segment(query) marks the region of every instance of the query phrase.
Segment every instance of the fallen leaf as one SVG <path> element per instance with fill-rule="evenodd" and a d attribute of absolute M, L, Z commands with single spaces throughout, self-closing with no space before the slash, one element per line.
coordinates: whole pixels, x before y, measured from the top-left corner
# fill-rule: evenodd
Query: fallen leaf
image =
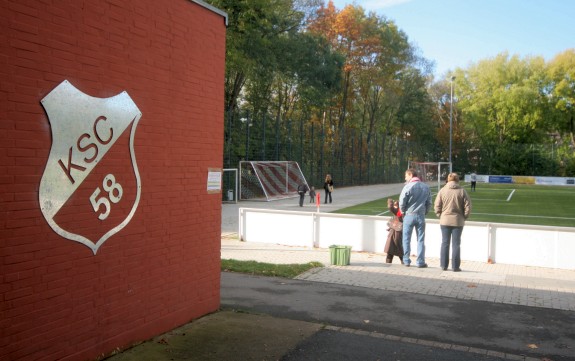
<path fill-rule="evenodd" d="M 536 349 L 539 347 L 535 344 L 528 344 L 528 346 L 527 344 L 528 348 L 532 349 Z"/>

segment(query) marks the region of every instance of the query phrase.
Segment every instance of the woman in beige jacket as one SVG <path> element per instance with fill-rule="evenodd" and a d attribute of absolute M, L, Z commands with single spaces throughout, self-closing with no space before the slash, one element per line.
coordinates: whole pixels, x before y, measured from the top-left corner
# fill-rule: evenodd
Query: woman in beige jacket
<path fill-rule="evenodd" d="M 434 206 L 435 212 L 440 220 L 440 226 L 442 234 L 442 241 L 440 255 L 440 265 L 443 270 L 447 270 L 449 262 L 449 255 L 450 243 L 452 243 L 452 258 L 451 265 L 454 272 L 460 272 L 460 248 L 462 231 L 465 221 L 469 216 L 471 211 L 471 201 L 466 191 L 459 184 L 459 176 L 455 173 L 450 173 L 447 179 L 448 183 L 440 190 L 435 200 Z"/>

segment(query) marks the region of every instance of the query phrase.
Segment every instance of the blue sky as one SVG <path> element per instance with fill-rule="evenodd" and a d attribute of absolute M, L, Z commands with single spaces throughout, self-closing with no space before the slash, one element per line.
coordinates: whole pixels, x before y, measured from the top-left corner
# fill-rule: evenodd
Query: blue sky
<path fill-rule="evenodd" d="M 344 0 L 333 0 L 336 8 L 341 9 L 347 4 L 361 5 L 367 11 L 373 11 L 394 21 L 407 35 L 410 41 L 420 49 L 424 57 L 436 62 L 435 75 L 441 77 L 457 67 L 467 68 L 470 64 L 493 57 L 505 51 L 512 55 L 518 55 L 523 58 L 530 56 L 542 56 L 548 61 L 558 54 L 568 49 L 575 48 L 575 0 Z"/>

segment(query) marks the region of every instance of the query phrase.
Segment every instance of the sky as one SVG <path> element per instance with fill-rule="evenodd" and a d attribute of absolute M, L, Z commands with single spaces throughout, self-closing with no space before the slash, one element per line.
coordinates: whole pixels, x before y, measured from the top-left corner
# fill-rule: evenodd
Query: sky
<path fill-rule="evenodd" d="M 373 11 L 395 22 L 400 30 L 406 33 L 411 43 L 419 48 L 423 57 L 435 61 L 435 75 L 440 78 L 447 75 L 457 67 L 466 68 L 482 60 L 490 59 L 504 52 L 524 58 L 531 56 L 543 56 L 546 61 L 550 61 L 558 54 L 566 50 L 575 48 L 575 0 L 333 0 L 335 7 L 341 10 L 348 4 L 361 5 L 367 12 Z"/>

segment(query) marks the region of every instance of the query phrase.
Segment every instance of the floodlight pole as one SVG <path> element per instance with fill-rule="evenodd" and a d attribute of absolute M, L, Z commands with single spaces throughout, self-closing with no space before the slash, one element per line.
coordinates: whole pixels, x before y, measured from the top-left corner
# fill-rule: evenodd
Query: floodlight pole
<path fill-rule="evenodd" d="M 451 76 L 450 81 L 451 79 L 451 83 L 450 110 L 450 118 L 449 139 L 449 163 L 450 173 L 452 173 L 452 137 L 453 107 L 453 81 L 455 80 L 455 76 Z"/>

